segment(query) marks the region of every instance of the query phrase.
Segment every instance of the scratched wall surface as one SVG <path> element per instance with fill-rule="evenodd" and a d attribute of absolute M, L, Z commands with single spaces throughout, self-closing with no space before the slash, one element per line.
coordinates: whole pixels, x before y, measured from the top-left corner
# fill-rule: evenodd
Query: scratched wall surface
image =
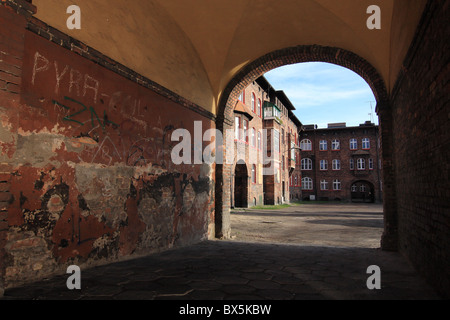
<path fill-rule="evenodd" d="M 171 142 L 171 133 L 181 127 L 194 133 L 194 121 L 202 121 L 203 131 L 215 127 L 213 121 L 76 54 L 27 31 L 25 32 L 20 101 L 14 108 L 1 108 L 0 113 L 0 162 L 11 170 L 10 189 L 11 197 L 8 209 L 8 233 L 6 251 L 5 281 L 10 286 L 57 272 L 69 264 L 90 265 L 188 244 L 207 238 L 214 229 L 214 168 L 208 164 L 188 165 L 175 165 L 171 160 L 171 150 L 178 142 Z"/>

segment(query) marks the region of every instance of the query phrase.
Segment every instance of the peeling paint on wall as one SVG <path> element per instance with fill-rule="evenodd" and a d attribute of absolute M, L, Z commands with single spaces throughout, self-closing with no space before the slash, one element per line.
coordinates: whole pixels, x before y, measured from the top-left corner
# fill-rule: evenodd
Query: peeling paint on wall
<path fill-rule="evenodd" d="M 0 108 L 0 162 L 11 168 L 10 192 L 11 198 L 8 209 L 8 235 L 6 247 L 5 279 L 8 286 L 34 280 L 64 269 L 67 264 L 90 265 L 103 263 L 134 255 L 140 255 L 197 242 L 210 236 L 214 219 L 214 170 L 210 165 L 175 165 L 170 161 L 171 133 L 177 128 L 193 130 L 194 121 L 202 121 L 204 130 L 214 128 L 214 122 L 156 93 L 120 76 L 30 32 L 26 32 L 20 98 L 15 108 Z"/>

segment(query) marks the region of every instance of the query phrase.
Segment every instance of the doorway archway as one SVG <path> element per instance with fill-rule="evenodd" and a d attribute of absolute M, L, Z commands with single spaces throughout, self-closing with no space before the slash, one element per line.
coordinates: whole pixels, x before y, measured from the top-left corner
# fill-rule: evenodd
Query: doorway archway
<path fill-rule="evenodd" d="M 234 206 L 232 207 L 239 208 L 244 208 L 248 207 L 248 174 L 247 167 L 245 163 L 238 163 L 235 168 L 234 179 L 234 186 L 233 190 L 234 196 Z"/>
<path fill-rule="evenodd" d="M 354 182 L 351 187 L 351 201 L 354 202 L 371 203 L 375 202 L 375 190 L 374 186 L 371 182 L 363 180 L 359 180 L 359 181 Z"/>
<path fill-rule="evenodd" d="M 335 64 L 350 69 L 362 77 L 370 87 L 376 100 L 376 111 L 379 118 L 380 128 L 380 138 L 382 146 L 384 192 L 389 195 L 384 198 L 384 233 L 380 243 L 384 250 L 396 250 L 397 238 L 397 227 L 395 205 L 396 200 L 394 183 L 395 179 L 394 168 L 392 164 L 392 123 L 388 93 L 383 79 L 378 71 L 367 61 L 354 53 L 340 48 L 315 45 L 303 45 L 274 51 L 263 56 L 244 66 L 240 71 L 228 84 L 224 90 L 218 105 L 218 110 L 216 124 L 217 129 L 223 132 L 233 127 L 233 108 L 241 92 L 253 81 L 270 70 L 286 65 L 304 62 L 325 62 Z M 232 174 L 232 165 L 224 163 L 216 165 L 216 212 L 215 217 L 216 237 L 221 238 L 228 238 L 230 234 L 230 184 L 229 178 Z"/>

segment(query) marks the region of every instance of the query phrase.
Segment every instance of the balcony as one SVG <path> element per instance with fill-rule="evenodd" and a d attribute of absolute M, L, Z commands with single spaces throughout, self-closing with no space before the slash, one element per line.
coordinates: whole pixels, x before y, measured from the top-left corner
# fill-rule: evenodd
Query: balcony
<path fill-rule="evenodd" d="M 278 122 L 280 124 L 282 124 L 282 122 L 280 118 L 281 112 L 278 107 L 274 104 L 268 101 L 264 101 L 263 110 L 263 119 L 266 120 L 274 120 Z"/>

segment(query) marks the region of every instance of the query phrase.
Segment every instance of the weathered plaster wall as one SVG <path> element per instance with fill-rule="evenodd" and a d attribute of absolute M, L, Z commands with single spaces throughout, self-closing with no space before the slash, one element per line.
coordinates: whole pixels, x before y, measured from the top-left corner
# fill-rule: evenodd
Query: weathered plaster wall
<path fill-rule="evenodd" d="M 90 265 L 193 243 L 211 236 L 214 229 L 214 168 L 209 165 L 175 165 L 171 160 L 171 149 L 179 142 L 170 140 L 172 132 L 180 127 L 193 132 L 194 121 L 201 121 L 204 131 L 215 126 L 214 121 L 68 50 L 24 29 L 24 22 L 8 9 L 1 6 L 2 15 L 22 21 L 21 35 L 17 37 L 21 47 L 15 52 L 7 51 L 13 46 L 1 46 L 2 57 L 14 58 L 17 63 L 13 69 L 0 68 L 6 79 L 6 74 L 11 78 L 0 92 L 0 158 L 2 177 L 7 193 L 2 193 L 2 205 L 6 207 L 4 223 L 6 231 L 2 247 L 3 255 L 1 265 L 6 287 L 33 280 L 63 270 L 67 264 Z"/>

